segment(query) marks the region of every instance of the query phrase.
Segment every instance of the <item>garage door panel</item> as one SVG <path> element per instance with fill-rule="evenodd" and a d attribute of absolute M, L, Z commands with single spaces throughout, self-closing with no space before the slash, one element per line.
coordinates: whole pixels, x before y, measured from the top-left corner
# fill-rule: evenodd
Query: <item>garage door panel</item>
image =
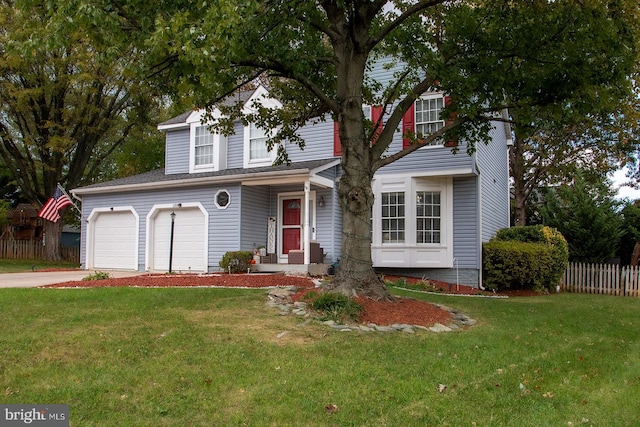
<path fill-rule="evenodd" d="M 137 221 L 135 215 L 129 211 L 121 211 L 119 212 L 105 212 L 97 215 L 93 228 L 94 232 L 93 245 L 93 267 L 107 269 L 137 269 L 136 249 Z"/>
<path fill-rule="evenodd" d="M 175 212 L 172 261 L 172 271 L 206 271 L 206 258 L 205 251 L 206 227 L 204 214 L 198 208 L 182 208 Z M 171 211 L 159 211 L 154 220 L 153 229 L 153 269 L 159 271 L 167 271 L 169 267 L 169 257 L 171 237 Z"/>

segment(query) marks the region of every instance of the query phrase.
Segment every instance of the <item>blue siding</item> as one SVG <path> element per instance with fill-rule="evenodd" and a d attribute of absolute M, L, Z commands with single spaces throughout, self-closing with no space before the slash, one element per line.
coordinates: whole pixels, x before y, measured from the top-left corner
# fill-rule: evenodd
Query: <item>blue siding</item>
<path fill-rule="evenodd" d="M 237 122 L 234 127 L 234 134 L 228 136 L 227 155 L 227 168 L 231 169 L 243 167 L 244 136 L 244 129 L 241 122 Z"/>
<path fill-rule="evenodd" d="M 181 129 L 177 130 L 166 131 L 165 167 L 165 173 L 170 174 L 189 173 L 189 153 L 190 149 L 189 144 L 189 137 L 190 133 L 189 129 Z"/>
<path fill-rule="evenodd" d="M 228 251 L 241 249 L 238 237 L 240 233 L 240 188 L 238 184 L 221 187 L 204 187 L 164 190 L 129 192 L 125 192 L 115 195 L 84 195 L 82 205 L 83 217 L 88 218 L 94 208 L 132 206 L 139 216 L 140 225 L 138 269 L 142 271 L 145 267 L 147 215 L 155 205 L 200 202 L 209 214 L 209 243 L 208 266 L 210 270 L 217 270 L 220 258 Z M 218 209 L 214 203 L 214 196 L 219 189 L 224 189 L 228 191 L 231 197 L 231 202 L 226 210 Z M 86 264 L 86 222 L 83 220 L 82 227 L 83 238 L 81 244 L 81 263 Z"/>
<path fill-rule="evenodd" d="M 467 178 L 455 178 L 453 182 L 453 211 L 454 219 L 453 223 L 454 243 L 454 257 L 457 261 L 460 268 L 478 268 L 479 264 L 478 228 L 479 224 L 478 201 L 476 187 L 477 189 L 477 177 L 469 177 Z"/>
<path fill-rule="evenodd" d="M 482 214 L 482 242 L 490 240 L 498 229 L 509 227 L 510 221 L 509 202 L 510 198 L 509 189 L 508 149 L 504 127 L 503 123 L 497 123 L 491 133 L 492 139 L 488 145 L 480 144 L 477 148 L 477 154 L 482 200 L 481 210 Z"/>
<path fill-rule="evenodd" d="M 268 187 L 242 187 L 241 192 L 241 219 L 240 246 L 242 250 L 252 250 L 262 245 L 267 246 L 267 235 L 269 211 L 269 197 L 270 193 Z"/>
<path fill-rule="evenodd" d="M 307 126 L 301 129 L 299 133 L 301 137 L 305 140 L 305 147 L 301 150 L 297 144 L 285 144 L 289 158 L 293 162 L 328 158 L 333 157 L 333 122 L 330 118 L 326 121 Z"/>

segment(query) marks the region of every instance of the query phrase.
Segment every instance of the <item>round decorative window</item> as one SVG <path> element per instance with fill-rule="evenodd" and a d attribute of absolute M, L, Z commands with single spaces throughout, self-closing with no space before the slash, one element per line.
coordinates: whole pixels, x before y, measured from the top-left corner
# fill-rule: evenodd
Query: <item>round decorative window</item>
<path fill-rule="evenodd" d="M 229 205 L 230 201 L 230 195 L 226 190 L 222 190 L 217 192 L 215 198 L 215 203 L 218 208 L 223 209 L 224 209 Z"/>

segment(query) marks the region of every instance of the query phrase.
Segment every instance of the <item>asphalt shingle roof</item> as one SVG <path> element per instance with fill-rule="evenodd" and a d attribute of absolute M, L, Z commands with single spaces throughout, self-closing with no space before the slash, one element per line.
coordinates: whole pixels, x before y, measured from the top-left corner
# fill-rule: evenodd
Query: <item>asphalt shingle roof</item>
<path fill-rule="evenodd" d="M 227 169 L 215 172 L 165 174 L 164 168 L 127 177 L 81 187 L 73 190 L 81 193 L 85 190 L 124 186 L 134 186 L 138 185 L 142 186 L 155 183 L 185 181 L 218 177 L 228 177 L 232 182 L 236 176 L 238 181 L 255 174 L 270 172 L 282 172 L 284 173 L 321 168 L 336 160 L 336 158 L 296 162 L 287 165 L 269 166 L 245 169 L 241 168 Z"/>

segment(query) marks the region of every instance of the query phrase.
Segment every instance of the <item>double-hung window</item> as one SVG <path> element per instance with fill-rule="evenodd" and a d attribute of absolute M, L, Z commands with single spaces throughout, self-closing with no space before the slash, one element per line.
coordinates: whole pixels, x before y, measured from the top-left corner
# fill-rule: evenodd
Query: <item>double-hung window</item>
<path fill-rule="evenodd" d="M 195 128 L 194 153 L 194 163 L 195 167 L 204 166 L 208 166 L 213 164 L 213 147 L 214 145 L 213 136 L 209 131 L 206 126 L 199 126 Z"/>
<path fill-rule="evenodd" d="M 255 123 L 250 123 L 249 130 L 249 161 L 262 161 L 270 159 L 270 154 L 268 150 L 266 142 L 268 138 L 267 137 L 267 133 L 262 129 L 256 126 Z"/>
<path fill-rule="evenodd" d="M 381 197 L 382 201 L 381 206 L 382 210 L 381 220 L 382 243 L 404 243 L 405 239 L 405 196 L 404 192 L 388 192 L 382 193 Z"/>
<path fill-rule="evenodd" d="M 444 127 L 444 120 L 441 119 L 441 112 L 444 107 L 444 99 L 441 95 L 437 97 L 429 97 L 416 100 L 415 105 L 415 130 L 417 135 L 428 135 Z"/>
<path fill-rule="evenodd" d="M 416 191 L 416 243 L 421 244 L 437 244 L 441 243 L 441 199 L 440 192 L 432 191 Z"/>

